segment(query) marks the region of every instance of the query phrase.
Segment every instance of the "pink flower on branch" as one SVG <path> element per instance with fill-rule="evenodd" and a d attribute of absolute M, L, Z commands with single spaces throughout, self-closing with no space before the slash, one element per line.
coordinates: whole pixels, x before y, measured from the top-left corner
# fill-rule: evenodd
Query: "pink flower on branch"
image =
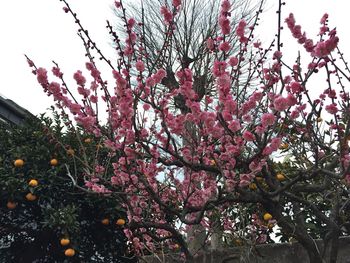
<path fill-rule="evenodd" d="M 181 5 L 182 1 L 183 0 L 173 0 L 172 3 L 175 8 L 177 8 Z"/>
<path fill-rule="evenodd" d="M 172 21 L 173 17 L 173 15 L 170 11 L 166 6 L 162 6 L 161 9 L 161 11 L 160 11 L 163 16 L 165 22 L 168 26 Z"/>
<path fill-rule="evenodd" d="M 239 41 L 242 43 L 247 43 L 249 38 L 245 37 L 245 28 L 247 24 L 245 21 L 246 20 L 241 20 L 238 24 L 237 28 L 236 29 L 236 34 L 239 38 Z"/>

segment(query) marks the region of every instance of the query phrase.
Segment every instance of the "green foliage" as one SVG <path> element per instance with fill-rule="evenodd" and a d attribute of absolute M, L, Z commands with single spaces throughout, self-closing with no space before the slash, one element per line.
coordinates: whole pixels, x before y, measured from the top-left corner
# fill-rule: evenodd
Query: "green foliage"
<path fill-rule="evenodd" d="M 72 180 L 84 182 L 85 167 L 77 162 L 78 157 L 93 158 L 97 147 L 95 142 L 84 143 L 83 139 L 88 136 L 70 131 L 64 131 L 57 114 L 54 120 L 41 116 L 40 120 L 36 119 L 30 120 L 22 127 L 13 127 L 7 124 L 1 124 L 0 133 L 0 262 L 135 262 L 128 258 L 126 241 L 122 227 L 116 226 L 115 221 L 119 218 L 125 218 L 125 214 L 117 198 L 113 195 L 106 196 L 77 188 Z M 69 247 L 75 249 L 76 255 L 70 259 L 66 258 L 63 251 Z M 59 242 L 62 237 L 67 237 L 72 241 L 68 247 L 61 246 Z M 25 164 L 20 167 L 15 167 L 14 161 L 18 159 L 22 159 Z M 38 198 L 33 201 L 27 200 L 26 196 L 29 192 Z M 38 186 L 29 186 L 28 182 L 33 179 L 37 180 Z M 110 219 L 110 224 L 104 226 L 100 221 L 105 218 Z M 74 149 L 77 158 L 67 153 L 66 149 Z M 50 159 L 58 159 L 58 165 L 54 166 L 50 164 Z M 7 207 L 8 201 L 17 205 L 13 210 Z M 101 148 L 100 153 L 101 159 L 106 157 Z M 73 175 L 68 177 L 68 169 Z"/>

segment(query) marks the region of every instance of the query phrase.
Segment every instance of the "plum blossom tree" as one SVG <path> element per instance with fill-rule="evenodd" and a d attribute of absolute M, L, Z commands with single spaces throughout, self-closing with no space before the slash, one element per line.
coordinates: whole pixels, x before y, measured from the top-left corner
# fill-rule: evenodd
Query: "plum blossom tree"
<path fill-rule="evenodd" d="M 329 28 L 327 13 L 322 17 L 318 41 L 305 34 L 291 13 L 285 20 L 291 35 L 302 45 L 309 63 L 305 68 L 299 58 L 290 66 L 283 60 L 282 13 L 283 2 L 279 0 L 278 11 L 278 27 L 275 40 L 265 49 L 253 38 L 260 12 L 250 21 L 242 20 L 233 26 L 230 22 L 231 4 L 229 0 L 221 1 L 217 23 L 220 29 L 218 36 L 208 35 L 202 50 L 215 58 L 209 69 L 215 91 L 200 98 L 195 89 L 195 69 L 182 62 L 172 76 L 162 62 L 177 50 L 172 44 L 176 36 L 177 24 L 182 14 L 184 1 L 173 0 L 170 5 L 162 5 L 158 13 L 164 23 L 163 44 L 156 54 L 149 55 L 145 42 L 150 36 L 136 27 L 137 20 L 127 16 L 122 1 L 115 1 L 116 8 L 120 8 L 127 38 L 121 39 L 109 22 L 107 26 L 114 40 L 120 55 L 115 65 L 103 55 L 66 1 L 62 0 L 65 5 L 64 10 L 74 16 L 89 59 L 86 66 L 89 77 L 80 70 L 73 75 L 81 101 L 68 87 L 58 66 L 53 67 L 52 73 L 57 80 L 53 82 L 46 69 L 37 67 L 29 58 L 29 62 L 46 94 L 53 97 L 62 114 L 73 119 L 67 125 L 78 125 L 102 143 L 113 157 L 113 172 L 97 172 L 96 167 L 101 167 L 101 162 L 83 163 L 85 170 L 84 178 L 94 190 L 103 193 L 118 192 L 128 216 L 125 232 L 137 253 L 155 253 L 161 249 L 179 249 L 190 263 L 197 252 L 189 249 L 190 240 L 185 236 L 189 229 L 199 224 L 205 228 L 208 242 L 218 223 L 226 235 L 241 233 L 247 243 L 253 244 L 269 242 L 271 233 L 278 227 L 283 238 L 294 237 L 307 251 L 311 262 L 336 262 L 339 237 L 349 233 L 349 203 L 350 159 L 348 142 L 350 130 L 348 85 L 350 73 L 343 55 L 338 48 L 337 30 Z M 104 80 L 93 55 L 94 51 L 110 68 L 115 83 Z M 313 78 L 320 78 L 323 73 L 326 87 L 316 95 L 310 92 Z M 232 31 L 238 39 L 238 49 L 230 53 Z M 320 249 L 314 241 L 318 236 L 324 239 L 324 247 Z M 107 114 L 105 123 L 100 116 L 104 104 Z M 182 107 L 172 107 L 180 99 Z M 242 71 L 242 64 L 247 65 L 247 72 Z M 170 75 L 174 82 L 166 82 Z M 286 156 L 282 164 L 280 156 Z"/>
<path fill-rule="evenodd" d="M 239 39 L 233 30 L 227 32 L 226 41 L 220 44 L 221 31 L 220 24 L 227 23 L 226 27 L 235 27 L 243 19 L 247 21 L 255 19 L 254 11 L 261 10 L 264 0 L 253 5 L 251 1 L 235 1 L 229 5 L 224 6 L 229 12 L 230 20 L 219 20 L 220 1 L 207 0 L 203 1 L 193 0 L 188 0 L 181 3 L 181 7 L 180 14 L 174 18 L 173 26 L 175 29 L 168 39 L 164 33 L 168 25 L 163 23 L 164 17 L 170 15 L 162 6 L 172 6 L 172 1 L 161 2 L 152 0 L 141 1 L 140 7 L 133 2 L 126 1 L 126 9 L 139 23 L 135 23 L 134 32 L 142 36 L 143 48 L 145 53 L 144 62 L 149 72 L 154 68 L 162 68 L 166 70 L 166 75 L 160 83 L 170 90 L 179 87 L 179 83 L 175 76 L 175 72 L 182 68 L 190 68 L 192 72 L 193 83 L 192 88 L 197 95 L 197 101 L 203 101 L 205 94 L 215 98 L 215 82 L 211 69 L 219 53 L 212 51 L 216 47 L 226 51 L 218 56 L 230 56 L 239 49 Z M 189 236 L 191 240 L 189 249 L 193 251 L 199 250 L 205 242 L 206 236 L 205 229 L 199 224 L 190 229 Z M 210 245 L 214 248 L 220 246 L 222 235 L 222 227 L 218 224 L 217 230 L 212 232 Z M 189 112 L 182 94 L 178 94 L 174 99 L 173 106 L 183 113 Z M 116 12 L 120 17 L 124 16 L 124 11 L 117 8 Z M 164 45 L 169 46 L 159 57 L 159 51 Z M 246 63 L 241 63 L 242 71 L 246 70 Z M 195 129 L 194 126 L 189 125 L 187 129 Z M 180 5 L 179 1 L 173 5 Z M 137 73 L 139 71 L 136 64 Z M 184 145 L 187 140 L 183 140 Z"/>

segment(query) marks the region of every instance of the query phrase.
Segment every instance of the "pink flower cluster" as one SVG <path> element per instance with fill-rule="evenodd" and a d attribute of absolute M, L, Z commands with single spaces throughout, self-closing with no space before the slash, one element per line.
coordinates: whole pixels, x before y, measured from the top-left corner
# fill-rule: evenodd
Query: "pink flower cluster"
<path fill-rule="evenodd" d="M 219 19 L 219 25 L 221 29 L 221 31 L 223 35 L 227 35 L 230 33 L 231 29 L 230 22 L 228 18 L 230 15 L 229 10 L 230 12 L 231 5 L 229 0 L 223 0 L 221 4 L 221 7 Z"/>
<path fill-rule="evenodd" d="M 236 34 L 239 38 L 239 41 L 242 43 L 247 43 L 249 38 L 245 37 L 245 28 L 247 24 L 245 21 L 246 20 L 241 20 L 238 24 L 237 28 L 236 29 Z"/>
<path fill-rule="evenodd" d="M 171 24 L 173 17 L 172 13 L 171 12 L 166 6 L 162 6 L 161 9 L 161 11 L 160 11 L 163 16 L 164 20 L 167 25 Z"/>
<path fill-rule="evenodd" d="M 304 44 L 306 51 L 311 53 L 313 56 L 321 58 L 327 57 L 338 45 L 339 39 L 336 35 L 336 31 L 335 29 L 329 32 L 329 36 L 330 36 L 328 40 L 320 40 L 315 46 L 312 40 L 307 38 L 305 32 L 301 34 L 301 26 L 296 24 L 295 19 L 293 14 L 291 13 L 288 18 L 284 21 L 286 22 L 293 35 L 298 41 L 300 44 Z M 320 35 L 323 35 L 330 29 L 325 25 L 328 18 L 328 14 L 326 14 L 322 17 L 321 22 L 322 26 L 320 30 Z"/>
<path fill-rule="evenodd" d="M 339 39 L 336 35 L 335 37 L 336 31 L 334 30 L 330 32 L 330 38 L 324 41 L 321 41 L 317 43 L 313 51 L 313 55 L 317 57 L 322 58 L 326 57 L 337 47 L 339 40 Z"/>
<path fill-rule="evenodd" d="M 301 27 L 300 25 L 296 25 L 296 22 L 293 14 L 291 13 L 290 13 L 288 18 L 285 19 L 285 23 L 286 22 L 288 27 L 292 33 L 293 37 L 297 39 L 299 44 L 304 44 L 304 48 L 305 48 L 307 52 L 312 52 L 314 48 L 313 40 L 307 38 L 305 31 L 303 34 L 301 31 Z"/>

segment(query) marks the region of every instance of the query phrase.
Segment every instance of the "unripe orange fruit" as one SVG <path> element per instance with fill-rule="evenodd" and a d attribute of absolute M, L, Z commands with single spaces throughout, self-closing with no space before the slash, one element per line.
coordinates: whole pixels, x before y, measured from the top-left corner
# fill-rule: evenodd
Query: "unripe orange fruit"
<path fill-rule="evenodd" d="M 256 176 L 256 179 L 258 182 L 262 182 L 264 179 L 262 177 L 258 176 Z"/>
<path fill-rule="evenodd" d="M 30 185 L 28 186 L 35 187 L 38 185 L 38 181 L 34 179 L 30 180 L 28 184 Z"/>
<path fill-rule="evenodd" d="M 104 225 L 109 225 L 110 222 L 108 218 L 104 218 L 106 219 L 101 220 L 101 223 Z"/>
<path fill-rule="evenodd" d="M 52 159 L 50 162 L 51 166 L 57 166 L 58 162 L 58 160 L 56 159 Z"/>
<path fill-rule="evenodd" d="M 7 208 L 13 210 L 11 209 L 15 209 L 17 205 L 17 203 L 10 201 L 8 201 L 7 204 Z"/>
<path fill-rule="evenodd" d="M 284 150 L 288 148 L 289 146 L 289 144 L 287 143 L 282 143 L 279 147 L 280 150 Z"/>
<path fill-rule="evenodd" d="M 29 193 L 26 195 L 26 199 L 29 201 L 35 201 L 37 198 L 37 196 L 31 193 Z"/>
<path fill-rule="evenodd" d="M 71 248 L 67 249 L 66 249 L 64 253 L 65 253 L 65 256 L 69 257 L 73 257 L 75 254 L 75 250 Z"/>
<path fill-rule="evenodd" d="M 104 147 L 100 144 L 97 144 L 96 147 L 98 149 L 100 149 Z"/>
<path fill-rule="evenodd" d="M 74 155 L 75 153 L 76 152 L 72 149 L 68 149 L 67 152 L 68 155 Z"/>
<path fill-rule="evenodd" d="M 284 181 L 285 180 L 285 176 L 281 173 L 278 173 L 276 176 L 277 180 L 280 181 Z"/>
<path fill-rule="evenodd" d="M 251 183 L 250 185 L 249 183 L 249 189 L 254 190 L 258 189 L 257 188 L 257 185 L 255 183 Z"/>
<path fill-rule="evenodd" d="M 271 220 L 272 219 L 272 215 L 269 213 L 265 213 L 263 216 L 264 220 L 267 221 Z"/>
<path fill-rule="evenodd" d="M 126 221 L 123 219 L 118 219 L 116 223 L 118 226 L 122 226 L 125 225 Z"/>
<path fill-rule="evenodd" d="M 238 246 L 242 246 L 243 245 L 243 241 L 239 238 L 236 238 L 234 241 L 235 245 Z"/>
<path fill-rule="evenodd" d="M 24 161 L 22 159 L 18 159 L 14 161 L 14 166 L 17 167 L 22 167 L 24 165 Z"/>
<path fill-rule="evenodd" d="M 63 238 L 60 240 L 60 244 L 63 246 L 66 246 L 70 244 L 70 240 L 67 238 Z"/>

